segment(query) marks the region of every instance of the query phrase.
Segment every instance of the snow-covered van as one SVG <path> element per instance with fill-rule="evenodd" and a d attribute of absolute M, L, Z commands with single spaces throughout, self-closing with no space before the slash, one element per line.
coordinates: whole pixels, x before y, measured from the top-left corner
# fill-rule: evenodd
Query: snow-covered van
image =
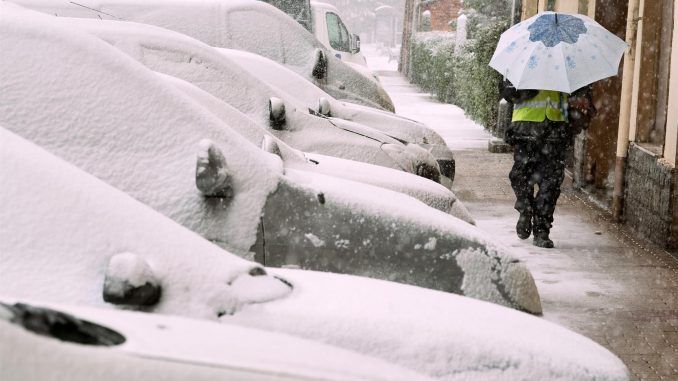
<path fill-rule="evenodd" d="M 366 59 L 360 52 L 360 39 L 358 35 L 351 32 L 346 25 L 339 10 L 331 4 L 306 0 L 260 0 L 272 5 L 288 14 L 310 32 L 328 49 L 338 58 L 343 61 L 363 66 L 366 66 Z"/>
<path fill-rule="evenodd" d="M 298 379 L 365 380 L 421 380 L 415 371 L 436 379 L 628 381 L 627 370 L 618 358 L 591 340 L 539 318 L 499 306 L 451 294 L 384 281 L 353 276 L 288 269 L 270 269 L 239 258 L 219 248 L 116 189 L 0 127 L 0 179 L 4 180 L 0 192 L 0 250 L 2 261 L 0 275 L 0 329 L 0 370 L 12 380 L 267 380 L 266 375 L 274 371 L 276 380 Z M 155 299 L 141 298 L 144 290 L 155 287 L 159 290 Z M 175 315 L 208 321 L 188 320 L 164 315 Z M 39 332 L 42 337 L 24 330 L 23 326 Z M 72 308 L 51 303 L 78 305 Z M 144 314 L 116 310 L 136 310 Z M 86 346 L 73 340 L 97 345 Z M 103 65 L 118 66 L 104 60 Z M 221 322 L 221 327 L 206 321 Z M 407 369 L 385 364 L 378 359 Z"/>
<path fill-rule="evenodd" d="M 300 268 L 370 276 L 466 295 L 538 314 L 542 309 L 534 280 L 526 266 L 476 227 L 403 194 L 286 165 L 279 156 L 262 151 L 194 100 L 127 55 L 107 43 L 79 29 L 65 27 L 54 17 L 28 11 L 14 11 L 5 3 L 0 3 L 0 43 L 11 60 L 0 60 L 0 125 L 96 176 L 233 253 L 273 266 L 296 266 Z M 33 193 L 29 197 L 47 202 Z"/>
<path fill-rule="evenodd" d="M 85 0 L 74 2 L 63 0 L 15 0 L 21 5 L 53 15 L 131 21 L 155 25 L 177 31 L 200 40 L 210 46 L 245 50 L 264 56 L 287 66 L 338 99 L 348 100 L 368 106 L 394 111 L 392 100 L 376 79 L 339 60 L 306 29 L 282 11 L 264 2 L 253 0 L 202 0 L 197 2 L 189 0 Z"/>

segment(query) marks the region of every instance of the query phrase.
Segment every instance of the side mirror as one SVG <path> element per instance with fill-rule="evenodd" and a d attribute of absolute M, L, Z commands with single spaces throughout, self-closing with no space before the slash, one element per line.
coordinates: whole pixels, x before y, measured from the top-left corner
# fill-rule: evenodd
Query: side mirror
<path fill-rule="evenodd" d="M 326 116 L 330 116 L 331 109 L 330 106 L 330 102 L 324 97 L 320 97 L 318 101 L 318 105 L 317 112 L 322 115 Z"/>
<path fill-rule="evenodd" d="M 312 74 L 315 78 L 320 80 L 325 78 L 327 73 L 327 64 L 328 66 L 327 58 L 323 50 L 319 49 L 316 49 L 315 54 L 315 62 Z"/>
<path fill-rule="evenodd" d="M 231 198 L 233 194 L 233 190 L 231 184 L 231 178 L 226 164 L 226 160 L 221 151 L 213 142 L 207 139 L 203 139 L 200 143 L 196 166 L 196 186 L 205 197 Z"/>
<path fill-rule="evenodd" d="M 266 135 L 264 135 L 261 145 L 261 149 L 265 151 L 276 155 L 282 158 L 282 154 L 279 147 L 277 142 L 270 136 Z"/>
<path fill-rule="evenodd" d="M 275 97 L 271 97 L 269 100 L 269 118 L 272 128 L 278 130 L 282 130 L 286 120 L 286 114 L 285 105 L 282 99 Z"/>
<path fill-rule="evenodd" d="M 360 51 L 360 39 L 359 35 L 355 34 L 353 34 L 350 41 L 351 43 L 350 50 L 352 54 L 359 53 Z"/>

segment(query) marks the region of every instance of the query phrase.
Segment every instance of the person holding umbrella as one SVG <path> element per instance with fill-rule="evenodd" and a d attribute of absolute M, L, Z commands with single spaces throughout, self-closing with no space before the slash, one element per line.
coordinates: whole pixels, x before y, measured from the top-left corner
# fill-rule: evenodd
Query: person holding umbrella
<path fill-rule="evenodd" d="M 555 247 L 550 235 L 555 207 L 563 180 L 567 148 L 572 144 L 574 136 L 596 111 L 591 101 L 589 84 L 617 74 L 620 61 L 626 47 L 626 43 L 586 16 L 549 12 L 543 12 L 512 27 L 502 34 L 490 65 L 504 76 L 501 92 L 502 97 L 513 104 L 512 123 L 505 136 L 506 142 L 514 147 L 514 164 L 509 176 L 516 198 L 515 208 L 520 214 L 516 227 L 518 238 L 526 239 L 532 234 L 534 246 L 546 248 Z M 535 196 L 535 185 L 538 189 Z"/>

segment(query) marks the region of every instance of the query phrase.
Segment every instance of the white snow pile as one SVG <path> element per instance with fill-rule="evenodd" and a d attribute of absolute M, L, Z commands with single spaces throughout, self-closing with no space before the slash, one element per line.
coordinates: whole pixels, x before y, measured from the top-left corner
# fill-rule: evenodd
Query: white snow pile
<path fill-rule="evenodd" d="M 108 380 L 114 381 L 149 380 L 247 380 L 272 381 L 313 380 L 322 381 L 355 380 L 389 381 L 431 380 L 405 368 L 342 349 L 295 337 L 232 325 L 159 315 L 29 302 L 31 306 L 46 307 L 113 330 L 126 338 L 124 343 L 110 347 L 97 347 L 66 342 L 37 335 L 19 326 L 0 319 L 0 369 L 14 380 L 67 380 L 71 381 Z M 16 303 L 3 298 L 2 302 L 10 305 Z"/>
<path fill-rule="evenodd" d="M 0 60 L 0 125 L 30 140 L 131 195 L 194 231 L 242 255 L 254 244 L 261 211 L 268 195 L 277 188 L 282 171 L 280 160 L 272 155 L 262 155 L 261 151 L 218 119 L 129 57 L 102 41 L 79 31 L 53 25 L 57 18 L 27 11 L 3 2 L 1 9 L 0 42 L 5 56 L 13 58 Z M 231 171 L 233 198 L 224 202 L 206 200 L 196 187 L 196 159 L 201 139 L 211 139 L 220 148 Z M 219 217 L 220 225 L 210 222 Z"/>
<path fill-rule="evenodd" d="M 105 274 L 133 285 L 140 285 L 150 277 L 157 279 L 162 289 L 161 301 L 151 310 L 155 312 L 214 319 L 218 314 L 233 313 L 246 303 L 257 303 L 283 297 L 291 291 L 289 286 L 267 275 L 251 276 L 250 272 L 262 273 L 258 264 L 246 261 L 227 253 L 122 193 L 1 128 L 0 168 L 2 211 L 0 215 L 0 265 L 0 293 L 17 297 L 100 306 L 105 306 L 102 296 Z M 247 282 L 247 287 L 241 287 L 240 282 Z M 140 262 L 141 257 L 147 264 Z"/>
<path fill-rule="evenodd" d="M 388 282 L 350 276 L 285 269 L 275 271 L 295 284 L 294 292 L 287 299 L 260 305 L 251 305 L 233 315 L 221 317 L 222 321 L 310 338 L 387 360 L 441 380 L 460 381 L 550 380 L 567 381 L 597 381 L 628 380 L 629 375 L 622 361 L 593 341 L 542 319 L 491 304 L 459 296 Z"/>

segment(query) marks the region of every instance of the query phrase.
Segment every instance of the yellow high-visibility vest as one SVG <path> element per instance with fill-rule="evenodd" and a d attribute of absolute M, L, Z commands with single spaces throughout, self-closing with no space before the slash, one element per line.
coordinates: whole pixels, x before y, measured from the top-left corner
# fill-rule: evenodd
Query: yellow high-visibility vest
<path fill-rule="evenodd" d="M 567 121 L 568 94 L 556 91 L 546 90 L 540 90 L 536 96 L 523 102 L 516 103 L 513 110 L 512 121 L 517 121 L 544 122 L 547 118 L 552 121 Z"/>

